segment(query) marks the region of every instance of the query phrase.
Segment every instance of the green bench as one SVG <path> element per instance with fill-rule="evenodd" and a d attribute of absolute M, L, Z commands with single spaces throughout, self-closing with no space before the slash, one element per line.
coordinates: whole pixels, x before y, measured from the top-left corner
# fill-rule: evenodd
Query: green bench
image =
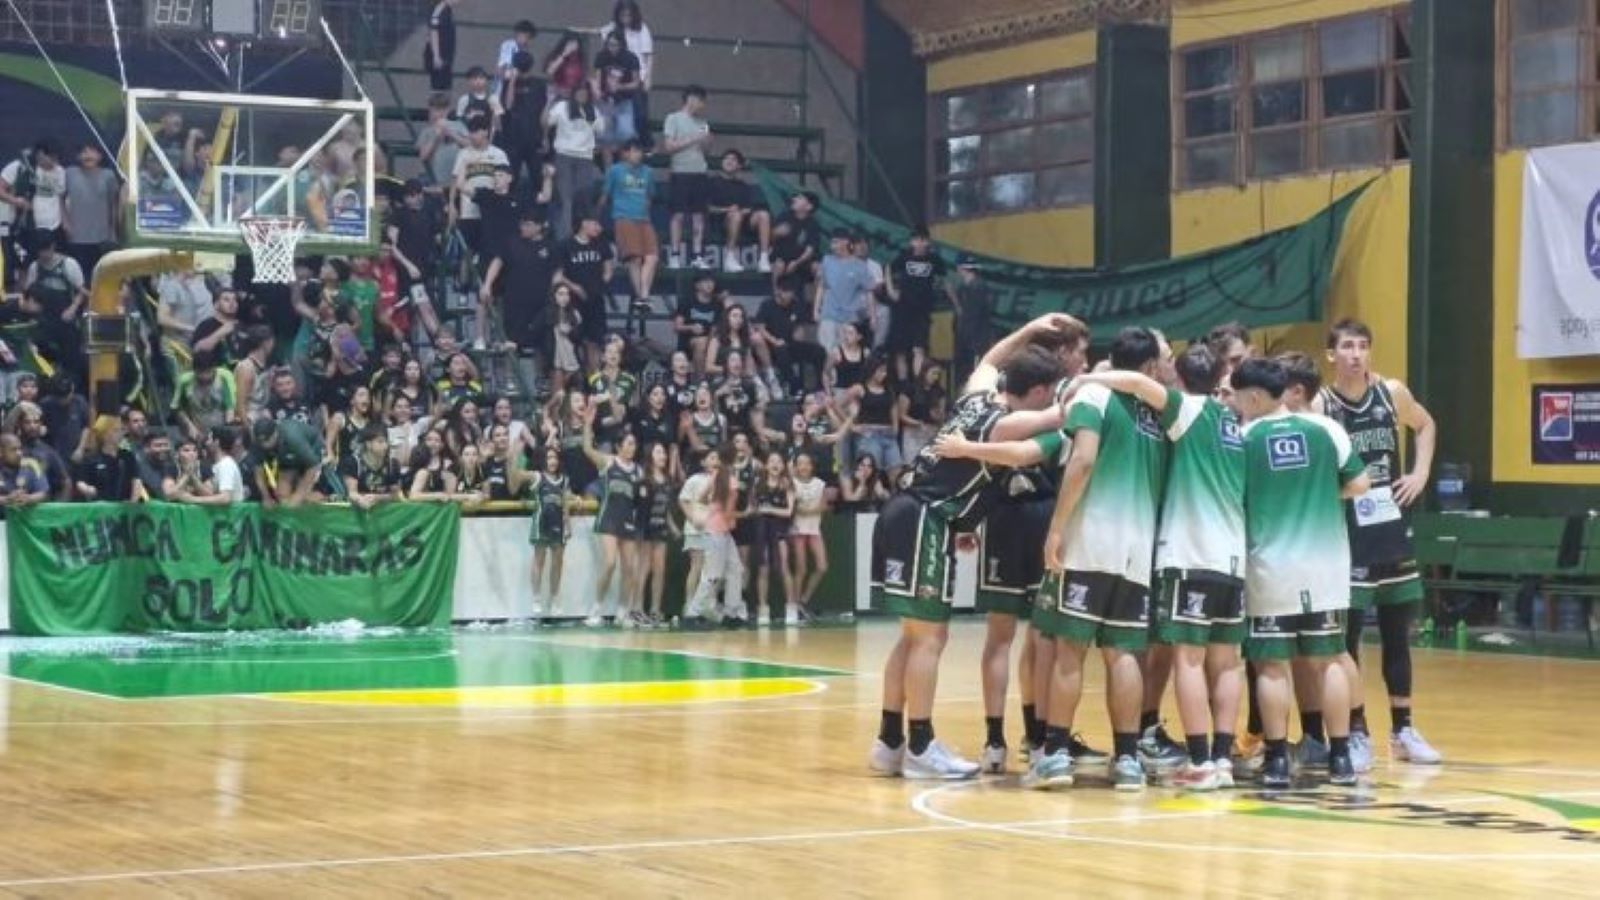
<path fill-rule="evenodd" d="M 1569 597 L 1582 601 L 1585 632 L 1592 650 L 1596 644 L 1590 619 L 1595 599 L 1600 596 L 1600 526 L 1595 519 L 1584 520 L 1576 558 L 1562 561 L 1561 549 L 1569 523 L 1564 518 L 1530 517 L 1477 518 L 1445 514 L 1419 514 L 1414 524 L 1416 550 L 1425 585 L 1436 598 L 1440 592 L 1455 591 L 1495 595 L 1501 604 L 1514 603 L 1520 595 L 1537 591 L 1549 599 Z M 1547 603 L 1547 617 L 1554 617 L 1554 604 Z"/>

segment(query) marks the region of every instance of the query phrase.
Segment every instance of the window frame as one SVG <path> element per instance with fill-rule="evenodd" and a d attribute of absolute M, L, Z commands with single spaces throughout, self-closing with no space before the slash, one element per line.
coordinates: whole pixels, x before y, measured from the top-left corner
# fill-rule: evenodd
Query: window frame
<path fill-rule="evenodd" d="M 1097 109 L 1094 63 L 1036 73 L 1021 77 L 961 86 L 928 95 L 929 139 L 926 144 L 927 189 L 926 202 L 930 222 L 957 222 L 1052 209 L 1078 208 L 1092 205 L 1092 183 L 1094 163 L 1094 126 Z M 1043 197 L 1037 186 L 1046 173 L 1086 165 L 1091 175 L 1091 195 L 1086 201 L 1067 203 L 1045 203 L 1038 200 L 1020 208 L 997 208 L 988 201 L 987 182 L 992 178 L 1010 175 L 1032 175 L 1035 180 L 1035 198 Z M 1030 161 L 1025 165 L 991 167 L 986 143 L 981 140 L 976 167 L 956 174 L 939 170 L 940 153 L 948 140 L 974 136 L 985 138 L 1025 127 L 1032 128 Z M 951 97 L 975 94 L 982 95 L 1020 85 L 1035 85 L 1033 114 L 1026 120 L 993 120 L 982 110 L 977 124 L 969 128 L 949 129 L 946 105 Z M 1085 112 L 1068 115 L 1045 115 L 1042 108 L 1044 91 L 1038 87 L 1048 82 L 1065 81 L 1082 77 L 1089 85 L 1089 109 Z M 1047 126 L 1064 123 L 1087 123 L 1091 132 L 1086 154 L 1048 160 L 1041 136 Z M 948 185 L 959 182 L 972 184 L 977 188 L 978 208 L 969 215 L 949 215 L 940 195 Z"/>
<path fill-rule="evenodd" d="M 1569 140 L 1518 144 L 1513 137 L 1513 113 L 1517 98 L 1576 91 L 1578 104 L 1578 131 L 1569 141 L 1583 142 L 1600 136 L 1600 0 L 1581 0 L 1586 16 L 1575 28 L 1565 27 L 1539 30 L 1520 35 L 1512 35 L 1512 0 L 1500 0 L 1496 4 L 1495 56 L 1496 132 L 1496 149 L 1503 152 L 1559 145 Z M 1512 84 L 1513 49 L 1517 41 L 1576 31 L 1578 38 L 1578 77 L 1576 81 L 1517 91 Z"/>
<path fill-rule="evenodd" d="M 1176 191 L 1199 190 L 1365 168 L 1388 168 L 1410 160 L 1410 107 L 1399 109 L 1401 80 L 1413 65 L 1411 7 L 1402 4 L 1278 27 L 1174 48 L 1171 71 L 1173 154 L 1173 183 Z M 1301 35 L 1305 64 L 1300 80 L 1304 85 L 1303 118 L 1296 122 L 1255 127 L 1254 91 L 1257 85 L 1283 85 L 1295 79 L 1255 80 L 1252 43 L 1293 34 Z M 1380 20 L 1382 45 L 1377 65 L 1323 69 L 1322 31 L 1334 25 L 1372 18 Z M 1335 165 L 1324 162 L 1323 141 L 1326 127 L 1375 122 L 1380 140 L 1380 157 L 1369 163 Z M 1380 81 L 1375 111 L 1333 116 L 1325 115 L 1325 77 L 1375 70 Z M 1187 91 L 1187 60 L 1192 52 L 1228 47 L 1234 54 L 1236 76 L 1231 86 Z M 1293 132 L 1301 133 L 1301 166 L 1289 171 L 1267 175 L 1255 175 L 1255 137 Z M 1189 100 L 1232 92 L 1234 129 L 1191 139 L 1187 133 L 1187 107 Z M 1195 182 L 1190 181 L 1188 151 L 1195 146 L 1218 145 L 1231 140 L 1234 154 L 1231 177 Z M 1409 55 L 1398 59 L 1397 31 L 1403 22 Z"/>

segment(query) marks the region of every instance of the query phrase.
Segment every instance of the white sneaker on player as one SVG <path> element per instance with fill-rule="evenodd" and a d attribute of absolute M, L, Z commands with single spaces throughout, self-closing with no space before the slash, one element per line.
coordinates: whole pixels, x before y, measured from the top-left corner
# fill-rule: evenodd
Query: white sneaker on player
<path fill-rule="evenodd" d="M 907 779 L 920 780 L 960 780 L 974 778 L 980 771 L 979 765 L 963 758 L 943 745 L 937 740 L 933 740 L 921 755 L 906 751 L 901 774 Z"/>
<path fill-rule="evenodd" d="M 1373 770 L 1374 756 L 1370 736 L 1361 731 L 1352 731 L 1349 738 L 1349 752 L 1354 771 L 1359 774 L 1364 774 Z"/>
<path fill-rule="evenodd" d="M 983 773 L 988 774 L 1005 774 L 1008 750 L 1005 745 L 986 745 L 983 749 L 980 760 Z"/>
<path fill-rule="evenodd" d="M 1391 736 L 1390 743 L 1391 757 L 1396 761 L 1431 765 L 1442 763 L 1442 755 L 1428 743 L 1415 728 L 1408 726 Z"/>
<path fill-rule="evenodd" d="M 904 742 L 897 748 L 891 748 L 880 739 L 876 739 L 869 754 L 869 769 L 875 773 L 883 776 L 896 777 L 902 775 L 906 746 Z"/>
<path fill-rule="evenodd" d="M 1193 792 L 1209 792 L 1217 790 L 1219 786 L 1219 780 L 1215 762 L 1209 761 L 1196 765 L 1191 761 L 1187 761 L 1171 775 L 1171 785 L 1177 789 Z"/>
<path fill-rule="evenodd" d="M 593 628 L 600 627 L 603 623 L 603 618 L 599 612 L 595 611 L 590 614 L 585 618 L 584 623 L 585 627 Z"/>
<path fill-rule="evenodd" d="M 1218 789 L 1232 789 L 1235 785 L 1233 760 L 1226 759 L 1213 760 L 1213 764 L 1216 771 Z"/>
<path fill-rule="evenodd" d="M 1035 756 L 1027 771 L 1021 777 L 1021 787 L 1030 790 L 1050 790 L 1069 787 L 1074 783 L 1074 763 L 1070 755 L 1063 749 L 1051 754 L 1043 754 L 1042 749 Z"/>
<path fill-rule="evenodd" d="M 725 250 L 723 254 L 723 272 L 729 274 L 740 274 L 744 272 L 745 268 L 742 264 L 737 250 Z"/>

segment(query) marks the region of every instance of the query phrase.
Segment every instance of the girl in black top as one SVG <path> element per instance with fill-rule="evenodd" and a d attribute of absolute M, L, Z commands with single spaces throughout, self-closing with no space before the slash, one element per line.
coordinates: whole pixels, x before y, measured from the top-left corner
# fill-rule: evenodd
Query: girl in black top
<path fill-rule="evenodd" d="M 899 439 L 899 412 L 898 397 L 888 384 L 889 364 L 886 358 L 874 356 L 871 361 L 867 382 L 852 389 L 851 396 L 855 405 L 855 421 L 852 431 L 852 457 L 870 455 L 893 478 L 901 466 Z"/>
<path fill-rule="evenodd" d="M 602 494 L 594 528 L 600 539 L 602 559 L 592 606 L 585 623 L 594 628 L 602 623 L 602 609 L 614 575 L 620 573 L 620 594 L 614 622 L 621 627 L 636 627 L 642 618 L 636 587 L 638 534 L 637 503 L 643 473 L 637 461 L 639 444 L 632 432 L 625 431 L 618 441 L 615 456 L 595 450 L 593 431 L 597 408 L 591 405 L 586 408 L 582 448 L 585 455 L 601 474 Z"/>
<path fill-rule="evenodd" d="M 760 461 L 755 457 L 751 437 L 744 431 L 735 431 L 732 436 L 733 459 L 729 468 L 736 490 L 736 521 L 731 535 L 740 555 L 747 586 L 751 574 L 750 549 L 756 538 L 754 503 L 755 486 L 762 469 Z"/>
<path fill-rule="evenodd" d="M 583 450 L 583 433 L 589 408 L 588 397 L 580 388 L 574 388 L 564 393 L 553 395 L 545 419 L 548 424 L 546 442 L 553 440 L 561 447 L 563 471 L 567 473 L 574 491 L 579 494 L 591 494 L 599 473 Z"/>
<path fill-rule="evenodd" d="M 923 367 L 909 388 L 901 391 L 898 400 L 901 431 L 901 454 L 903 463 L 909 466 L 924 446 L 930 442 L 944 422 L 947 397 L 943 384 L 944 369 L 930 362 L 924 362 Z"/>
<path fill-rule="evenodd" d="M 415 501 L 448 501 L 457 495 L 457 478 L 454 464 L 449 455 L 442 436 L 438 431 L 430 430 L 423 435 L 422 446 L 412 453 L 408 499 Z"/>
<path fill-rule="evenodd" d="M 869 353 L 863 344 L 861 333 L 855 323 L 845 323 L 840 330 L 840 344 L 830 353 L 828 365 L 824 375 L 824 384 L 833 391 L 835 397 L 862 383 L 866 378 Z"/>
<path fill-rule="evenodd" d="M 699 461 L 703 459 L 706 453 L 715 450 L 725 442 L 728 430 L 728 422 L 715 407 L 712 391 L 708 385 L 702 383 L 695 391 L 693 409 L 683 416 L 680 426 L 680 446 L 693 467 L 692 475 L 699 471 Z"/>
<path fill-rule="evenodd" d="M 331 448 L 336 462 L 341 464 L 355 457 L 361 450 L 360 434 L 372 422 L 373 404 L 371 389 L 364 385 L 358 385 L 352 390 L 347 410 L 335 412 L 328 420 L 325 437 L 326 445 Z"/>
<path fill-rule="evenodd" d="M 434 389 L 426 380 L 422 363 L 416 359 L 407 359 L 403 365 L 400 378 L 397 384 L 392 387 L 385 405 L 392 405 L 394 397 L 403 395 L 409 399 L 414 416 L 420 419 L 432 415 L 434 403 Z"/>
<path fill-rule="evenodd" d="M 475 442 L 463 447 L 458 457 L 459 459 L 456 492 L 453 499 L 470 504 L 481 503 L 486 499 L 488 490 L 487 474 L 480 448 Z"/>
<path fill-rule="evenodd" d="M 752 332 L 745 309 L 736 302 L 725 307 L 709 342 L 706 357 L 705 370 L 708 377 L 719 378 L 725 373 L 729 354 L 736 351 L 745 357 L 747 364 L 754 361 L 750 359 L 753 348 Z"/>
<path fill-rule="evenodd" d="M 672 412 L 666 386 L 657 382 L 646 391 L 642 406 L 631 411 L 629 426 L 638 437 L 642 446 L 647 447 L 661 445 L 667 448 L 670 472 L 676 478 L 678 471 L 678 455 L 677 451 L 678 421 Z"/>
<path fill-rule="evenodd" d="M 678 489 L 672 470 L 672 459 L 667 445 L 659 443 L 648 444 L 648 468 L 642 484 L 638 511 L 641 538 L 639 548 L 640 590 L 643 594 L 648 583 L 649 610 L 646 616 L 649 625 L 658 627 L 664 623 L 662 616 L 668 541 L 677 538 L 678 530 L 672 519 L 672 509 L 676 505 Z"/>
<path fill-rule="evenodd" d="M 870 454 L 858 455 L 853 473 L 840 475 L 840 511 L 875 512 L 890 496 L 887 481 L 878 467 L 877 460 Z"/>
<path fill-rule="evenodd" d="M 484 436 L 479 418 L 479 409 L 477 404 L 472 398 L 461 398 L 454 403 L 444 417 L 444 437 L 451 452 L 460 458 L 466 446 L 481 444 Z"/>
<path fill-rule="evenodd" d="M 695 394 L 703 380 L 695 376 L 688 354 L 682 351 L 675 351 L 671 358 L 671 372 L 665 384 L 668 393 L 669 405 L 675 419 L 692 410 L 695 404 Z"/>
<path fill-rule="evenodd" d="M 765 466 L 755 486 L 753 499 L 756 515 L 756 581 L 758 604 L 756 619 L 757 623 L 769 620 L 769 593 L 772 567 L 777 566 L 783 585 L 786 610 L 793 608 L 796 601 L 788 557 L 787 538 L 794 511 L 794 496 L 784 454 L 774 451 L 767 455 Z"/>
<path fill-rule="evenodd" d="M 487 457 L 485 466 L 490 501 L 506 502 L 520 498 L 530 478 L 524 467 L 522 455 L 511 447 L 509 426 L 497 423 L 491 426 L 489 432 Z"/>

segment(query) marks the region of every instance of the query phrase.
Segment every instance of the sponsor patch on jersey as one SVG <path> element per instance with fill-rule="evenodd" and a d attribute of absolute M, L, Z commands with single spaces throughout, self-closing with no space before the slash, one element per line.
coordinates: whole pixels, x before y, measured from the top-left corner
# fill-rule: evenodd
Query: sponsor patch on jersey
<path fill-rule="evenodd" d="M 1539 430 L 1541 441 L 1572 441 L 1574 437 L 1573 396 L 1572 392 L 1541 392 L 1539 396 L 1540 403 L 1539 416 Z"/>
<path fill-rule="evenodd" d="M 1284 433 L 1270 436 L 1267 441 L 1269 467 L 1275 471 L 1281 471 L 1307 468 L 1310 463 L 1306 435 L 1298 433 Z"/>
<path fill-rule="evenodd" d="M 1242 435 L 1238 420 L 1230 414 L 1222 417 L 1220 423 L 1220 441 L 1224 448 L 1235 450 L 1241 450 L 1243 446 Z"/>
<path fill-rule="evenodd" d="M 885 561 L 885 583 L 902 587 L 905 583 L 905 562 L 901 560 L 890 559 Z"/>

